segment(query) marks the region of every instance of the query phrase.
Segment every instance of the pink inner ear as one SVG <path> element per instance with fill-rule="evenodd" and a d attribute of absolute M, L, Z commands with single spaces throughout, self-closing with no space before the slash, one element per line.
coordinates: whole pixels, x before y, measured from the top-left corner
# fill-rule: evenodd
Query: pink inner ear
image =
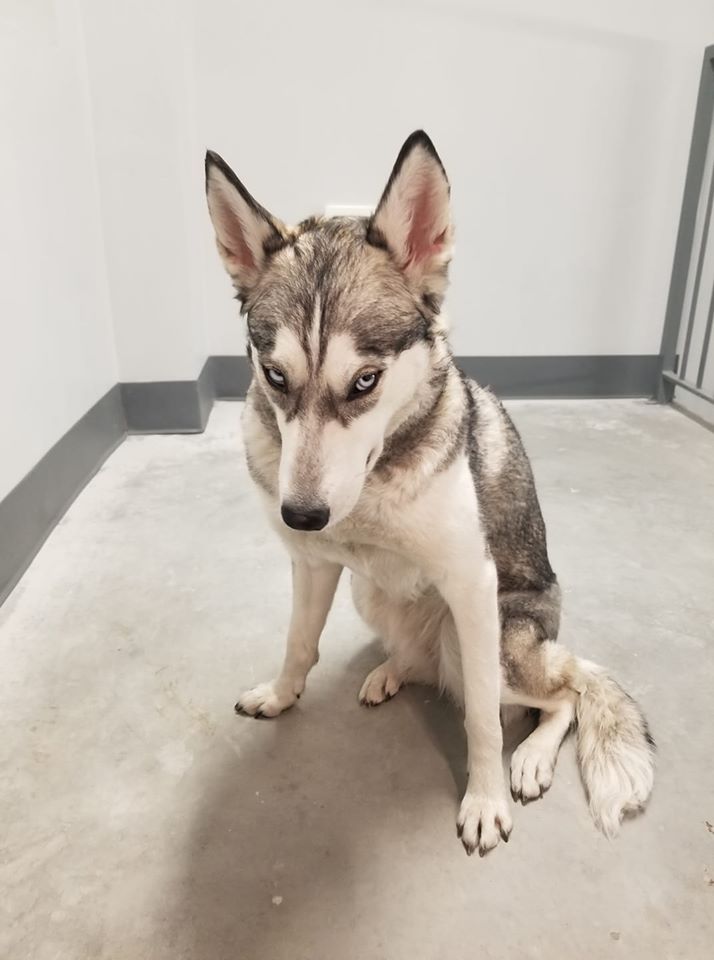
<path fill-rule="evenodd" d="M 230 247 L 228 250 L 229 255 L 238 262 L 238 264 L 246 269 L 253 270 L 256 266 L 255 259 L 252 252 L 245 239 L 238 224 L 232 224 L 230 234 Z"/>
<path fill-rule="evenodd" d="M 437 191 L 433 190 L 427 180 L 423 186 L 414 203 L 407 241 L 408 255 L 407 264 L 418 263 L 440 252 L 443 247 L 446 235 L 446 228 L 434 238 L 433 234 L 439 220 L 439 201 Z"/>

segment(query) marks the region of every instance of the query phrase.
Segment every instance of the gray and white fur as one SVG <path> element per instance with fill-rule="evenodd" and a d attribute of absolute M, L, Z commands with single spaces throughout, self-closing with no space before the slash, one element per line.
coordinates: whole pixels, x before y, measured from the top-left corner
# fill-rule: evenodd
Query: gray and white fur
<path fill-rule="evenodd" d="M 243 420 L 248 465 L 270 519 L 286 545 L 293 562 L 293 608 L 283 666 L 277 678 L 242 694 L 236 709 L 251 716 L 274 717 L 295 703 L 317 658 L 319 640 L 342 569 L 350 569 L 355 607 L 383 641 L 387 659 L 365 679 L 359 694 L 362 704 L 380 704 L 407 683 L 437 684 L 463 706 L 468 744 L 468 786 L 456 823 L 466 851 L 484 854 L 510 835 L 512 822 L 501 766 L 500 705 L 516 704 L 540 710 L 538 725 L 512 756 L 510 781 L 513 796 L 528 802 L 550 787 L 559 747 L 572 724 L 576 723 L 580 766 L 594 819 L 607 835 L 615 835 L 624 816 L 643 809 L 653 787 L 654 745 L 640 708 L 604 670 L 559 646 L 560 590 L 548 558 L 545 530 L 530 466 L 516 428 L 495 395 L 461 375 L 450 352 L 442 306 L 452 245 L 448 180 L 432 142 L 419 130 L 406 140 L 372 218 L 311 219 L 289 228 L 258 205 L 220 156 L 209 152 L 206 159 L 207 197 L 220 253 L 247 316 L 248 352 L 254 372 Z"/>

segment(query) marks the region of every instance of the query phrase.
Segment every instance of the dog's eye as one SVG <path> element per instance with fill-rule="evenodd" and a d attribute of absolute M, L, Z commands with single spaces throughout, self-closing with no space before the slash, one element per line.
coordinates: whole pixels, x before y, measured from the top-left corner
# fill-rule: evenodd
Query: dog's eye
<path fill-rule="evenodd" d="M 380 376 L 378 371 L 364 373 L 354 382 L 348 395 L 348 399 L 355 399 L 369 393 L 375 388 Z"/>
<path fill-rule="evenodd" d="M 284 374 L 276 368 L 271 366 L 263 366 L 263 371 L 267 380 L 271 386 L 280 391 L 285 391 L 287 382 Z"/>

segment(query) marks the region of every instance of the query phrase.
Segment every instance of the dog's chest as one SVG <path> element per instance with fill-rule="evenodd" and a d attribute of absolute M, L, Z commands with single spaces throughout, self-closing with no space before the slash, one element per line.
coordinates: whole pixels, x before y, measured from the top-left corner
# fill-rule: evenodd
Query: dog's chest
<path fill-rule="evenodd" d="M 391 550 L 372 545 L 341 543 L 323 543 L 315 552 L 325 559 L 338 563 L 378 586 L 386 594 L 396 599 L 412 599 L 422 594 L 429 586 L 429 582 L 420 568 L 403 556 Z"/>

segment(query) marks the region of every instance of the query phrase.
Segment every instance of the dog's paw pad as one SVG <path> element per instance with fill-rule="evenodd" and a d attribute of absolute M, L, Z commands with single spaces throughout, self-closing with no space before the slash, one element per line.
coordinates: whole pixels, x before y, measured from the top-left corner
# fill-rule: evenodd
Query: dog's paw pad
<path fill-rule="evenodd" d="M 378 705 L 394 696 L 400 688 L 401 684 L 389 661 L 385 661 L 368 675 L 361 688 L 359 695 L 359 702 L 366 706 Z"/>
<path fill-rule="evenodd" d="M 278 693 L 273 682 L 260 684 L 243 694 L 235 705 L 235 711 L 239 714 L 256 718 L 270 718 L 275 717 L 293 705 L 297 699 L 297 694 Z"/>

